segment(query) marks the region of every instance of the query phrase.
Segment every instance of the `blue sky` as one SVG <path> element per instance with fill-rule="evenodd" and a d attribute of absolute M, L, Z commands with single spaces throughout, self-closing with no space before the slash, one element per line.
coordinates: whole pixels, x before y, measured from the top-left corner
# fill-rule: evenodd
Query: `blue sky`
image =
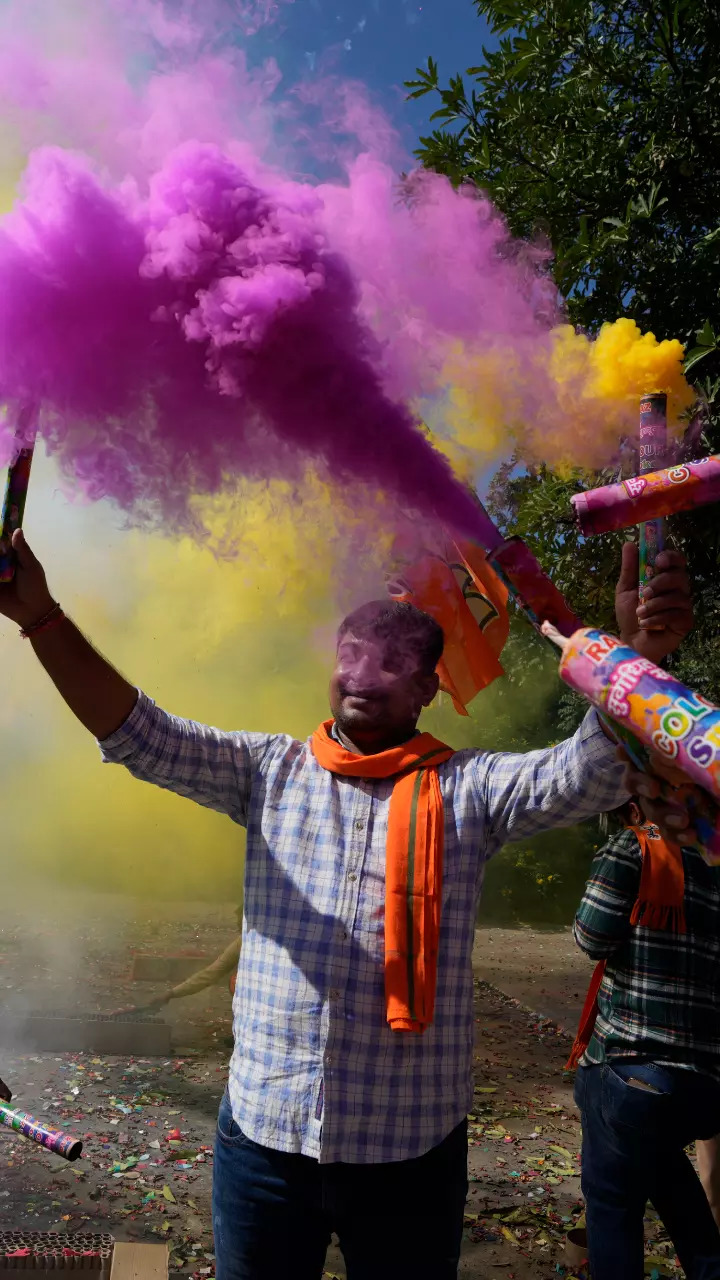
<path fill-rule="evenodd" d="M 427 131 L 429 116 L 439 103 L 429 98 L 406 103 L 403 82 L 414 77 L 415 69 L 431 55 L 438 61 L 442 79 L 481 61 L 483 44 L 489 44 L 487 22 L 479 17 L 472 0 L 296 0 L 289 4 L 281 1 L 277 20 L 255 38 L 256 52 L 270 53 L 277 59 L 287 82 L 329 71 L 363 81 L 384 104 L 410 151 L 420 135 Z"/>

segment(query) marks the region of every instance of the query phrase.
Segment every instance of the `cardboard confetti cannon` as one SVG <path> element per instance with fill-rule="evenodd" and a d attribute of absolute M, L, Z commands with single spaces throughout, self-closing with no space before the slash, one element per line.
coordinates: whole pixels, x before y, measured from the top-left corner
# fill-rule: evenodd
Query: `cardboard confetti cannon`
<path fill-rule="evenodd" d="M 550 626 L 543 630 L 562 650 L 560 677 L 600 710 L 638 765 L 645 769 L 650 751 L 658 753 L 680 770 L 701 789 L 702 799 L 694 802 L 691 813 L 703 857 L 712 866 L 720 863 L 720 709 L 685 686 L 671 675 L 637 653 L 614 636 L 593 628 L 580 629 L 568 641 Z"/>
<path fill-rule="evenodd" d="M 681 464 L 642 476 L 633 477 L 621 482 L 574 495 L 571 499 L 581 531 L 586 537 L 625 528 L 644 521 L 656 519 L 720 500 L 720 455 L 713 455 L 697 461 Z"/>
<path fill-rule="evenodd" d="M 51 1129 L 28 1113 L 10 1108 L 4 1103 L 0 1103 L 0 1124 L 43 1146 L 48 1150 L 72 1162 L 80 1157 L 83 1146 L 82 1141 L 74 1138 L 57 1129 Z"/>

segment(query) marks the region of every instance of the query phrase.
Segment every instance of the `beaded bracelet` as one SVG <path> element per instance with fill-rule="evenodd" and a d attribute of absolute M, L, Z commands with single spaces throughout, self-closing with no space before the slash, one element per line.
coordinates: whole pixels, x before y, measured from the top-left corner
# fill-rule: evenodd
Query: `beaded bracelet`
<path fill-rule="evenodd" d="M 57 625 L 64 620 L 65 615 L 59 603 L 55 603 L 49 611 L 35 623 L 25 628 L 21 629 L 20 634 L 23 639 L 31 638 Z"/>

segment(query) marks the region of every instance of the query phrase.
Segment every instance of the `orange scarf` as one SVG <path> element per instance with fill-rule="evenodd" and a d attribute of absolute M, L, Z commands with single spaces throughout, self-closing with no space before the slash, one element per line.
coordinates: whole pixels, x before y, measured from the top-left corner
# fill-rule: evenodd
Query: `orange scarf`
<path fill-rule="evenodd" d="M 436 766 L 452 757 L 454 750 L 427 733 L 418 734 L 407 743 L 373 755 L 357 755 L 347 750 L 331 734 L 332 720 L 324 722 L 312 735 L 312 749 L 319 766 L 337 775 L 360 778 L 396 778 L 390 802 L 386 849 L 385 982 L 387 1020 L 392 1030 L 422 1033 L 433 1020 L 441 907 L 444 830 L 444 808 Z"/>
<path fill-rule="evenodd" d="M 627 828 L 633 831 L 638 840 L 642 857 L 642 867 L 638 897 L 632 909 L 630 920 L 631 925 L 684 934 L 686 930 L 684 907 L 684 868 L 680 849 L 665 842 L 653 824 Z M 594 969 L 581 1015 L 579 1027 L 566 1068 L 570 1069 L 578 1065 L 590 1042 L 598 1013 L 598 996 L 607 963 L 602 960 Z"/>

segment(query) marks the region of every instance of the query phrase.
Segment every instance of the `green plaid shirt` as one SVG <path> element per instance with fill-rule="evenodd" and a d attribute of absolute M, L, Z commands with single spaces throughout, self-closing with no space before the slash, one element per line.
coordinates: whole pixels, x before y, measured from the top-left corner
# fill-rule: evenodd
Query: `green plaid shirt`
<path fill-rule="evenodd" d="M 597 856 L 573 926 L 577 945 L 594 961 L 608 961 L 598 997 L 598 1014 L 594 1033 L 580 1065 L 598 1064 L 608 1058 L 642 1058 L 665 1064 L 678 1065 L 720 1077 L 720 867 L 707 867 L 698 851 L 684 848 L 686 934 L 630 925 L 632 908 L 638 896 L 642 857 L 636 834 L 628 830 L 612 838 Z"/>

